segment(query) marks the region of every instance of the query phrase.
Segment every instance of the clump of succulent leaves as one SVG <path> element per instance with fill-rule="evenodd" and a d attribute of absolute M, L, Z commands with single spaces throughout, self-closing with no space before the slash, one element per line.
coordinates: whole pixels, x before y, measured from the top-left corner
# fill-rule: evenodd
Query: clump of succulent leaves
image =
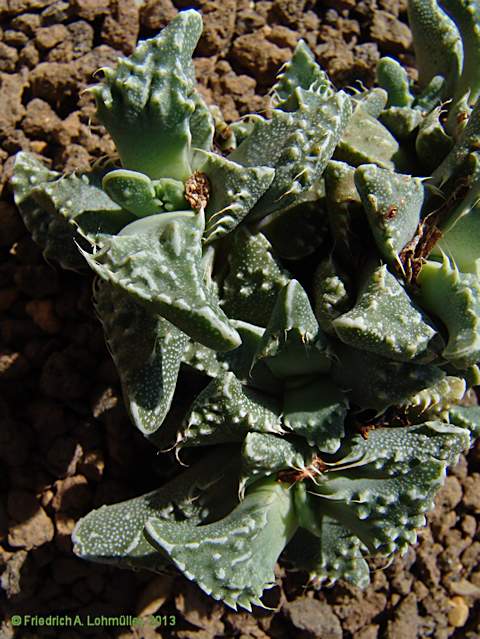
<path fill-rule="evenodd" d="M 399 62 L 387 56 L 378 62 L 377 87 L 336 90 L 302 41 L 280 72 L 270 94 L 270 109 L 227 126 L 216 108 L 208 108 L 196 87 L 191 57 L 203 27 L 199 12 L 183 11 L 157 37 L 143 42 L 92 88 L 99 118 L 114 140 L 119 155 L 84 174 L 59 175 L 29 153 L 19 153 L 12 182 L 17 205 L 46 258 L 72 270 L 87 265 L 96 273 L 94 303 L 121 379 L 125 401 L 134 425 L 162 451 L 172 447 L 183 464 L 166 484 L 144 496 L 93 511 L 79 522 L 73 535 L 76 553 L 89 559 L 160 572 L 174 566 L 206 592 L 232 607 L 250 608 L 274 582 L 274 568 L 280 554 L 288 566 L 308 571 L 316 585 L 345 578 L 364 588 L 370 579 L 366 555 L 390 556 L 412 544 L 448 468 L 480 433 L 480 408 L 468 401 L 479 379 L 480 339 L 480 73 L 480 9 L 470 0 L 411 0 L 408 7 L 420 75 L 415 86 Z"/>

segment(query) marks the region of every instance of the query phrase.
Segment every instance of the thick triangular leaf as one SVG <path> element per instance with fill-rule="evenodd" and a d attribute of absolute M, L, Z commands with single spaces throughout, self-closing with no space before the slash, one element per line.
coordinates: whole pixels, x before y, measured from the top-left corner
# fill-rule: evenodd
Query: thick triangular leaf
<path fill-rule="evenodd" d="M 149 541 L 167 553 L 184 575 L 198 584 L 203 591 L 235 609 L 239 606 L 251 611 L 251 604 L 262 605 L 260 598 L 264 590 L 274 585 L 274 567 L 278 557 L 296 529 L 296 522 L 290 490 L 275 481 L 264 481 L 253 487 L 242 502 L 226 517 L 220 521 L 197 527 L 188 523 L 175 523 L 153 518 L 146 525 Z"/>
<path fill-rule="evenodd" d="M 302 375 L 328 371 L 331 363 L 328 356 L 326 339 L 321 330 L 313 312 L 307 294 L 297 280 L 292 280 L 280 291 L 268 324 L 259 344 L 256 356 L 256 362 L 264 361 L 276 377 L 280 379 L 287 378 L 297 375 Z"/>
<path fill-rule="evenodd" d="M 351 402 L 362 408 L 372 408 L 380 412 L 389 406 L 403 403 L 412 395 L 432 385 L 444 376 L 444 372 L 438 367 L 430 365 L 419 365 L 394 361 L 382 357 L 366 351 L 361 351 L 338 342 L 333 349 L 335 355 L 333 359 L 332 372 L 333 380 L 348 396 Z"/>
<path fill-rule="evenodd" d="M 242 441 L 247 432 L 267 432 L 280 434 L 284 432 L 281 426 L 280 407 L 275 399 L 242 385 L 233 373 L 227 372 L 223 376 L 213 379 L 210 383 L 197 397 L 188 416 L 186 417 L 184 430 L 180 433 L 178 442 L 180 446 L 187 446 L 210 445 L 217 443 L 236 442 Z"/>
<path fill-rule="evenodd" d="M 310 91 L 296 88 L 294 94 L 299 106 L 297 110 L 289 113 L 275 108 L 270 119 L 256 118 L 254 129 L 230 156 L 230 159 L 246 166 L 269 166 L 275 169 L 275 177 L 270 187 L 257 203 L 252 212 L 253 218 L 258 218 L 291 205 L 295 202 L 300 194 L 309 189 L 321 175 L 330 159 L 351 115 L 351 101 L 347 94 L 341 91 L 336 93 L 330 88 L 321 87 L 318 91 Z"/>
<path fill-rule="evenodd" d="M 448 331 L 448 341 L 442 355 L 458 369 L 465 369 L 477 363 L 480 359 L 480 282 L 476 275 L 460 273 L 449 261 L 445 256 L 442 263 L 428 261 L 423 267 L 418 278 L 418 283 L 420 287 L 419 298 L 422 306 L 441 319 Z"/>
<path fill-rule="evenodd" d="M 234 234 L 233 245 L 228 259 L 229 271 L 223 283 L 223 308 L 230 317 L 261 326 L 266 326 L 276 300 L 277 295 L 290 279 L 287 272 L 272 255 L 271 245 L 262 233 L 253 234 L 244 228 L 239 230 Z"/>
<path fill-rule="evenodd" d="M 242 464 L 239 491 L 242 496 L 246 487 L 255 482 L 279 471 L 286 470 L 300 471 L 306 469 L 312 462 L 315 452 L 299 439 L 293 442 L 281 437 L 266 433 L 249 433 L 245 438 L 242 449 Z"/>
<path fill-rule="evenodd" d="M 229 160 L 217 154 L 198 151 L 195 156 L 196 167 L 208 176 L 211 186 L 211 191 L 205 213 L 206 217 L 205 240 L 213 241 L 230 232 L 242 221 L 271 183 L 275 173 L 273 169 L 261 166 L 251 167 L 245 167 Z"/>
<path fill-rule="evenodd" d="M 344 422 L 348 405 L 345 396 L 328 378 L 319 376 L 316 380 L 300 387 L 295 387 L 285 390 L 283 412 L 285 426 L 295 434 L 304 437 L 310 445 L 315 446 L 322 452 L 333 453 L 338 450 L 344 435 Z"/>
<path fill-rule="evenodd" d="M 141 42 L 129 58 L 121 59 L 113 71 L 104 69 L 105 81 L 91 89 L 95 96 L 97 104 L 97 117 L 106 127 L 113 138 L 124 167 L 144 173 L 152 178 L 170 177 L 181 180 L 186 179 L 191 173 L 189 158 L 191 138 L 189 121 L 196 108 L 196 102 L 193 97 L 194 85 L 193 67 L 191 57 L 202 31 L 202 21 L 199 13 L 193 10 L 180 12 L 174 20 L 154 38 Z"/>
<path fill-rule="evenodd" d="M 449 412 L 449 420 L 455 425 L 468 430 L 472 433 L 472 439 L 480 438 L 480 406 L 452 406 Z"/>
<path fill-rule="evenodd" d="M 201 240 L 204 227 L 203 212 L 182 211 L 155 215 L 137 221 L 127 226 L 120 235 L 105 240 L 102 250 L 91 255 L 83 253 L 89 264 L 98 275 L 128 293 L 154 313 L 158 313 L 181 330 L 204 345 L 219 350 L 229 350 L 239 345 L 240 338 L 217 303 L 204 278 Z"/>
<path fill-rule="evenodd" d="M 74 552 L 83 558 L 105 563 L 112 563 L 122 567 L 141 568 L 154 571 L 162 571 L 168 563 L 168 559 L 159 553 L 145 538 L 143 532 L 146 521 L 152 517 L 173 520 L 180 518 L 199 523 L 205 518 L 222 511 L 228 503 L 225 494 L 225 489 L 230 489 L 232 496 L 236 493 L 231 481 L 235 476 L 236 467 L 230 449 L 220 448 L 160 488 L 147 494 L 113 505 L 105 505 L 91 512 L 79 521 L 73 533 Z M 217 504 L 225 501 L 219 510 Z"/>
<path fill-rule="evenodd" d="M 102 322 L 107 342 L 121 379 L 126 406 L 137 428 L 147 436 L 153 436 L 162 423 L 170 407 L 176 384 L 183 353 L 188 343 L 188 337 L 165 319 L 152 314 L 122 291 L 113 287 L 107 283 L 99 283 L 96 290 L 95 301 L 96 310 Z"/>
<path fill-rule="evenodd" d="M 420 179 L 379 168 L 371 163 L 358 168 L 355 173 L 355 183 L 363 203 L 372 232 L 381 255 L 385 258 L 390 265 L 401 265 L 398 255 L 407 243 L 413 238 L 419 223 L 421 210 L 424 199 L 424 188 Z"/>
<path fill-rule="evenodd" d="M 345 343 L 357 348 L 401 361 L 408 361 L 425 352 L 435 332 L 420 311 L 412 302 L 409 296 L 395 276 L 390 273 L 385 265 L 374 269 L 364 286 L 354 307 L 346 313 L 333 320 L 332 324 L 339 338 Z"/>

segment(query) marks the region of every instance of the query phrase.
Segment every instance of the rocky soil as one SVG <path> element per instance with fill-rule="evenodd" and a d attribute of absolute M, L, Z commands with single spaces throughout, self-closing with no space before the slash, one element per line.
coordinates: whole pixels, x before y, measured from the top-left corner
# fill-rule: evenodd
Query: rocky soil
<path fill-rule="evenodd" d="M 159 457 L 130 424 L 123 407 L 118 380 L 91 305 L 91 280 L 45 263 L 14 209 L 8 186 L 14 153 L 23 148 L 41 155 L 55 168 L 69 171 L 86 169 L 94 160 L 113 151 L 106 132 L 92 121 L 93 103 L 86 89 L 96 69 L 133 50 L 138 37 L 152 36 L 182 8 L 194 6 L 202 10 L 206 29 L 197 51 L 196 66 L 204 95 L 222 108 L 228 120 L 263 107 L 272 75 L 289 58 L 298 38 L 304 38 L 338 85 L 350 85 L 356 78 L 369 85 L 378 56 L 390 53 L 400 59 L 415 77 L 410 33 L 405 23 L 406 0 L 261 0 L 253 3 L 246 0 L 150 0 L 142 4 L 133 0 L 0 0 L 0 359 L 0 607 L 6 619 L 0 629 L 0 638 L 21 637 L 165 637 L 209 639 L 214 637 L 328 639 L 413 639 L 422 637 L 476 639 L 480 636 L 480 449 L 471 451 L 449 476 L 427 528 L 420 532 L 418 545 L 388 567 L 376 565 L 371 586 L 364 592 L 345 583 L 318 591 L 304 587 L 305 575 L 278 570 L 278 585 L 266 596 L 272 610 L 237 614 L 213 603 L 185 579 L 128 572 L 79 560 L 71 552 L 70 534 L 77 519 L 96 506 L 116 502 L 158 486 L 171 467 L 169 455 Z M 13 627 L 10 618 L 17 614 L 146 615 L 177 615 L 175 627 L 38 629 Z"/>

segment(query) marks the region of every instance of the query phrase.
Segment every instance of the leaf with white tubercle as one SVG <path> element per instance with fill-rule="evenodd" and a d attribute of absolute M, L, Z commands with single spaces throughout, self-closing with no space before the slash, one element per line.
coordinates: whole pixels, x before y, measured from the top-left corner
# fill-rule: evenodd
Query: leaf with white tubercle
<path fill-rule="evenodd" d="M 46 260 L 57 260 L 64 269 L 79 270 L 86 265 L 76 246 L 74 241 L 81 241 L 81 237 L 67 220 L 57 215 L 53 216 L 33 198 L 32 191 L 39 185 L 58 179 L 59 174 L 50 170 L 34 156 L 28 153 L 21 152 L 16 157 L 12 181 L 15 203 L 20 211 L 22 218 L 34 241 L 41 247 L 43 255 Z"/>
<path fill-rule="evenodd" d="M 401 267 L 399 254 L 406 244 L 413 238 L 419 223 L 421 210 L 424 199 L 424 189 L 421 179 L 383 169 L 371 164 L 367 164 L 358 168 L 355 173 L 355 183 L 363 203 L 369 224 L 381 255 L 385 258 L 390 265 Z"/>
<path fill-rule="evenodd" d="M 286 550 L 286 559 L 292 561 L 295 566 L 308 572 L 311 584 L 317 588 L 322 584 L 330 586 L 339 579 L 347 580 L 360 588 L 366 588 L 370 582 L 370 572 L 368 564 L 362 555 L 361 549 L 366 549 L 358 537 L 350 530 L 334 518 L 325 513 L 314 512 L 307 515 L 314 526 L 299 529 Z M 305 511 L 298 498 L 301 487 L 295 490 L 296 509 L 300 519 Z M 305 504 L 309 509 L 309 499 Z M 310 529 L 315 529 L 315 535 Z"/>
<path fill-rule="evenodd" d="M 441 419 L 448 422 L 449 412 L 452 405 L 454 406 L 460 402 L 464 396 L 466 391 L 466 381 L 462 378 L 448 375 L 431 386 L 410 397 L 400 408 L 411 421 L 420 419 L 424 420 Z"/>
<path fill-rule="evenodd" d="M 319 66 L 316 62 L 313 54 L 302 39 L 297 45 L 292 57 L 282 68 L 277 78 L 276 84 L 272 87 L 271 92 L 272 97 L 271 101 L 273 108 L 279 108 L 286 111 L 296 110 L 299 106 L 296 96 L 295 88 L 300 87 L 305 90 L 313 91 L 332 90 L 332 85 L 327 75 Z"/>
<path fill-rule="evenodd" d="M 223 308 L 229 317 L 265 327 L 275 304 L 278 293 L 288 282 L 290 278 L 286 270 L 272 254 L 272 247 L 263 234 L 258 232 L 254 234 L 244 227 L 234 233 L 233 242 L 228 259 L 229 270 L 223 282 L 222 291 Z"/>
<path fill-rule="evenodd" d="M 437 166 L 439 158 L 443 160 L 453 147 L 453 140 L 446 132 L 440 120 L 441 112 L 441 107 L 437 107 L 427 115 L 421 124 L 415 140 L 415 149 L 418 156 L 422 163 L 429 172 Z"/>
<path fill-rule="evenodd" d="M 333 158 L 355 166 L 359 166 L 366 163 L 373 163 L 381 167 L 393 169 L 399 155 L 399 144 L 385 126 L 378 121 L 377 117 L 370 114 L 368 107 L 362 101 L 358 101 L 354 109 L 353 114 L 333 154 Z"/>
<path fill-rule="evenodd" d="M 246 166 L 269 166 L 275 169 L 275 176 L 269 188 L 252 210 L 252 219 L 256 219 L 293 204 L 302 193 L 310 188 L 323 172 L 327 163 L 330 159 L 351 115 L 351 102 L 349 96 L 341 91 L 335 93 L 331 87 L 322 87 L 317 91 L 307 90 L 297 87 L 293 93 L 299 107 L 294 111 L 289 112 L 274 108 L 271 119 L 257 119 L 252 131 L 228 158 Z"/>
<path fill-rule="evenodd" d="M 388 95 L 388 101 L 386 107 L 410 107 L 414 99 L 410 91 L 410 82 L 407 73 L 397 60 L 389 57 L 384 57 L 378 61 L 376 71 L 377 81 L 380 87 L 386 90 Z"/>
<path fill-rule="evenodd" d="M 335 384 L 345 392 L 352 403 L 362 408 L 370 408 L 375 409 L 380 413 L 389 406 L 403 403 L 412 395 L 430 386 L 446 375 L 438 366 L 417 364 L 394 361 L 364 350 L 358 350 L 339 342 L 332 345 L 333 356 L 332 363 L 332 377 Z"/>
<path fill-rule="evenodd" d="M 370 270 L 356 302 L 352 309 L 333 320 L 332 325 L 338 337 L 345 343 L 356 348 L 373 352 L 379 355 L 401 361 L 408 361 L 426 353 L 430 342 L 436 331 L 418 308 L 414 305 L 406 291 L 397 278 L 388 271 L 387 266 L 383 265 Z"/>
<path fill-rule="evenodd" d="M 99 281 L 95 293 L 95 308 L 103 325 L 106 340 L 120 376 L 126 405 L 134 423 L 144 435 L 154 438 L 170 407 L 175 389 L 182 356 L 188 342 L 188 337 L 164 318 L 152 314 L 122 291 L 105 282 Z"/>
<path fill-rule="evenodd" d="M 437 0 L 408 0 L 408 14 L 410 27 L 412 31 L 420 85 L 422 87 L 426 86 L 434 76 L 442 75 L 446 80 L 444 96 L 451 96 L 460 76 L 463 60 L 463 50 L 460 35 L 454 23 L 440 7 Z M 437 43 L 433 47 L 432 43 Z"/>
<path fill-rule="evenodd" d="M 464 369 L 477 363 L 480 358 L 480 282 L 476 275 L 461 272 L 452 264 L 445 254 L 442 262 L 427 261 L 422 268 L 417 279 L 419 287 L 418 299 L 424 308 L 441 319 L 448 331 L 448 339 L 446 347 L 442 353 L 443 357 L 459 369 Z"/>
<path fill-rule="evenodd" d="M 151 178 L 167 177 L 184 180 L 191 174 L 189 153 L 192 138 L 189 123 L 197 105 L 193 97 L 194 87 L 194 77 L 191 57 L 202 31 L 202 21 L 198 11 L 183 11 L 156 37 L 139 43 L 135 51 L 129 58 L 121 59 L 114 70 L 104 69 L 104 82 L 91 88 L 97 103 L 97 117 L 105 126 L 114 140 L 124 168 L 143 172 Z"/>
<path fill-rule="evenodd" d="M 219 376 L 213 379 L 203 391 L 198 395 L 185 419 L 184 425 L 178 436 L 177 447 L 198 446 L 241 441 L 248 432 L 262 432 L 283 434 L 284 430 L 281 425 L 280 408 L 278 401 L 270 396 L 243 385 L 232 372 L 226 372 L 223 376 Z"/>
<path fill-rule="evenodd" d="M 305 375 L 328 371 L 331 364 L 327 350 L 327 342 L 317 322 L 306 293 L 297 280 L 291 280 L 279 293 L 268 324 L 260 342 L 255 358 L 255 363 L 264 361 L 276 377 L 283 379 L 298 375 Z"/>
<path fill-rule="evenodd" d="M 314 306 L 314 310 L 316 318 L 320 326 L 326 333 L 335 335 L 335 331 L 333 325 L 333 321 L 352 307 L 354 302 L 350 291 L 351 287 L 351 283 L 350 278 L 340 271 L 332 259 L 328 259 L 321 262 L 315 271 L 313 284 Z"/>
<path fill-rule="evenodd" d="M 244 499 L 231 513 L 221 520 L 201 526 L 195 526 L 188 523 L 178 523 L 152 518 L 147 523 L 146 530 L 149 541 L 167 554 L 187 578 L 195 581 L 203 591 L 233 608 L 241 607 L 251 611 L 252 604 L 264 607 L 260 599 L 264 590 L 274 585 L 274 567 L 278 557 L 298 526 L 292 503 L 292 495 L 288 488 L 273 480 L 266 480 L 253 486 Z"/>
<path fill-rule="evenodd" d="M 204 218 L 202 212 L 181 211 L 154 215 L 134 222 L 123 229 L 121 233 L 104 241 L 102 249 L 92 255 L 84 253 L 85 258 L 93 270 L 101 277 L 126 292 L 153 312 L 158 313 L 181 330 L 204 345 L 220 350 L 229 350 L 239 345 L 240 338 L 217 303 L 204 279 L 201 239 L 204 229 Z"/>
<path fill-rule="evenodd" d="M 449 411 L 449 421 L 459 427 L 466 429 L 471 432 L 473 440 L 480 436 L 480 406 L 466 406 L 458 405 L 456 406 L 452 406 Z"/>
<path fill-rule="evenodd" d="M 235 477 L 236 463 L 229 449 L 219 448 L 173 479 L 169 481 L 160 488 L 144 495 L 112 505 L 104 505 L 92 511 L 78 522 L 72 536 L 75 554 L 81 557 L 125 567 L 163 572 L 168 566 L 170 561 L 147 541 L 144 534 L 145 523 L 152 517 L 175 521 L 178 516 L 198 524 L 217 512 L 223 512 L 217 508 L 224 498 L 224 488 L 230 488 L 235 497 L 234 485 L 230 481 Z"/>
<path fill-rule="evenodd" d="M 219 155 L 204 151 L 196 151 L 194 158 L 196 168 L 206 174 L 213 187 L 205 210 L 206 224 L 204 235 L 205 241 L 214 241 L 232 231 L 245 217 L 270 185 L 274 177 L 275 171 L 271 168 L 262 166 L 250 167 L 245 167 Z"/>
<path fill-rule="evenodd" d="M 85 264 L 75 244 L 87 247 L 85 239 L 94 244 L 101 235 L 116 233 L 134 218 L 131 214 L 121 208 L 101 190 L 101 175 L 94 172 L 78 176 L 74 174 L 63 176 L 48 169 L 31 154 L 22 152 L 17 155 L 12 179 L 15 201 L 21 212 L 23 218 L 35 241 L 43 248 L 46 259 L 55 259 L 65 268 L 79 269 Z"/>
<path fill-rule="evenodd" d="M 242 499 L 246 488 L 257 481 L 282 470 L 304 470 L 312 463 L 314 456 L 314 450 L 301 440 L 290 441 L 269 433 L 258 433 L 254 432 L 247 434 L 242 446 L 242 462 L 239 486 L 239 494 Z"/>
<path fill-rule="evenodd" d="M 103 189 L 118 205 L 131 212 L 136 217 L 143 217 L 156 214 L 162 211 L 169 211 L 180 210 L 186 207 L 187 203 L 184 197 L 184 186 L 182 182 L 167 177 L 152 181 L 145 174 L 125 169 L 117 169 L 107 173 L 103 178 L 102 183 Z"/>
<path fill-rule="evenodd" d="M 424 523 L 423 514 L 433 506 L 433 495 L 444 480 L 447 464 L 455 463 L 460 453 L 470 445 L 470 435 L 467 430 L 441 422 L 427 422 L 419 425 L 400 428 L 387 428 L 371 431 L 367 440 L 357 435 L 346 449 L 347 454 L 343 456 L 325 472 L 325 479 L 320 478 L 311 488 L 316 498 L 311 508 L 328 514 L 353 531 L 370 550 L 389 555 L 398 549 L 403 550 L 415 540 L 415 528 Z"/>
<path fill-rule="evenodd" d="M 284 426 L 294 434 L 305 438 L 310 446 L 314 446 L 322 452 L 334 453 L 338 450 L 345 435 L 344 423 L 348 407 L 348 403 L 344 394 L 325 376 L 319 376 L 315 379 L 301 386 L 287 387 L 284 394 L 283 417 Z"/>

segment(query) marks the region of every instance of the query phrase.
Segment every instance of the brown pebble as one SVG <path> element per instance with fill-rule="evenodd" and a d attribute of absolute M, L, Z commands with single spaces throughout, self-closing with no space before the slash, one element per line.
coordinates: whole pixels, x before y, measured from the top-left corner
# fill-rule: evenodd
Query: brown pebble
<path fill-rule="evenodd" d="M 38 327 L 43 331 L 49 334 L 55 334 L 59 332 L 61 328 L 61 324 L 54 311 L 54 303 L 50 300 L 32 300 L 26 304 L 25 308 L 26 312 L 33 320 Z"/>
<path fill-rule="evenodd" d="M 11 491 L 8 496 L 8 513 L 10 517 L 10 524 L 8 537 L 8 541 L 11 546 L 18 547 L 22 547 L 28 550 L 42 545 L 52 540 L 54 533 L 54 527 L 52 522 L 33 494 L 23 491 Z"/>
<path fill-rule="evenodd" d="M 449 600 L 451 608 L 448 614 L 448 620 L 450 624 L 454 627 L 458 628 L 464 626 L 468 619 L 469 613 L 469 609 L 462 596 L 455 596 Z"/>

